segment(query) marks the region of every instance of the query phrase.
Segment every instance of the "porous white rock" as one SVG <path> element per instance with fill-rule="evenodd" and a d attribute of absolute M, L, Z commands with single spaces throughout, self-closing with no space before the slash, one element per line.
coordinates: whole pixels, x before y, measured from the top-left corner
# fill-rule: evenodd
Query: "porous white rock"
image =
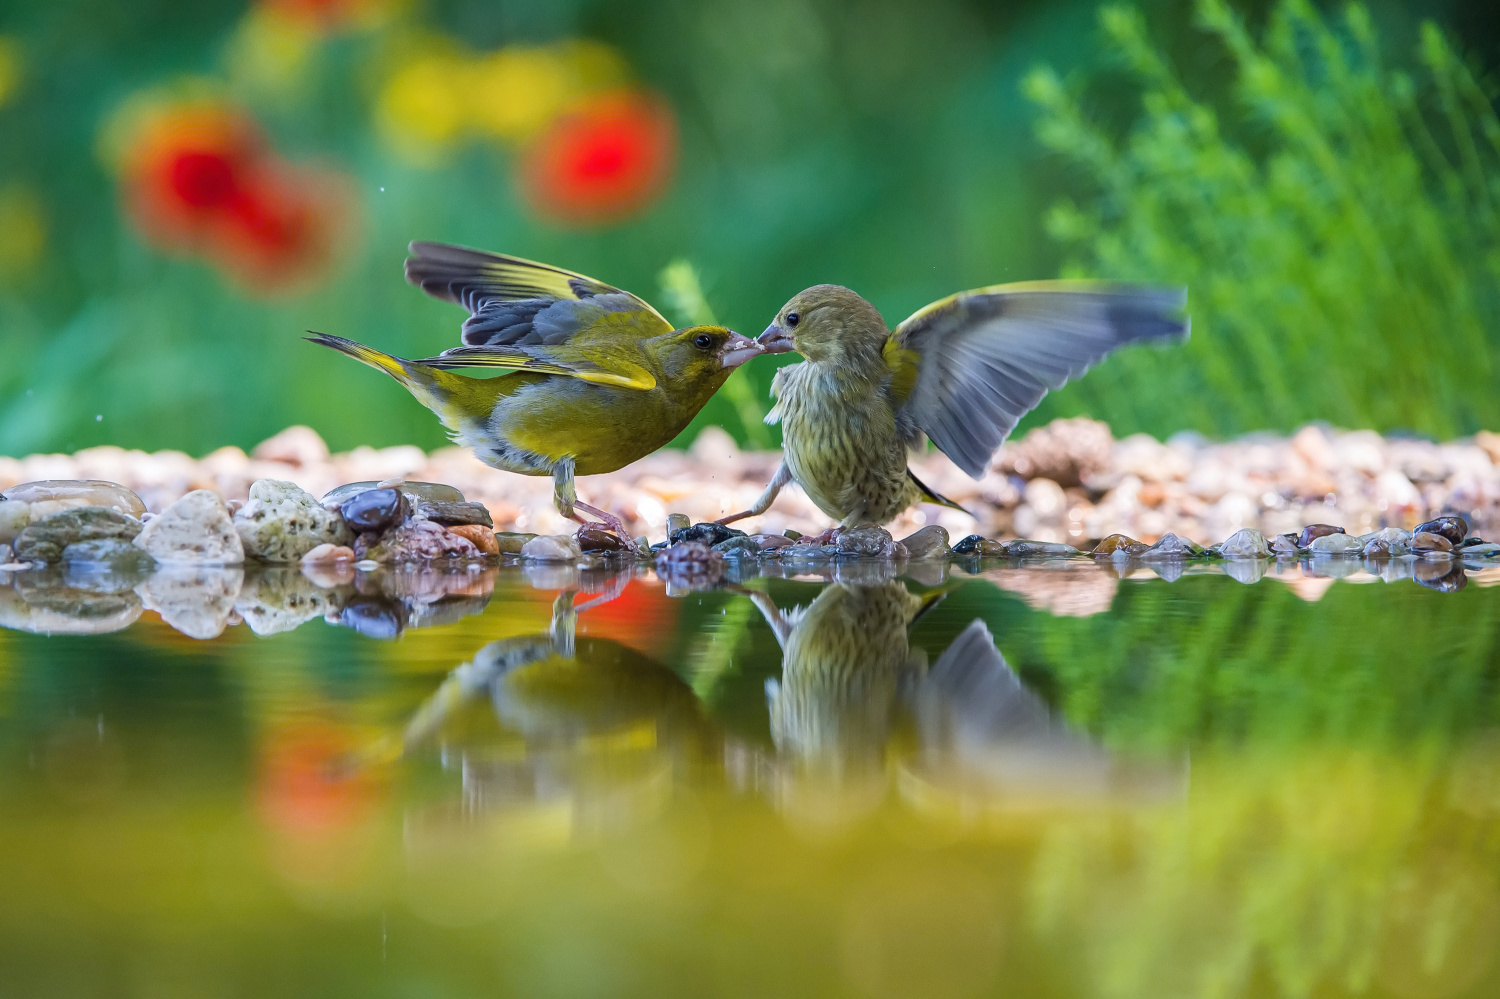
<path fill-rule="evenodd" d="M 539 536 L 532 539 L 523 546 L 520 553 L 523 559 L 546 562 L 576 562 L 582 552 L 576 538 L 568 535 L 560 536 Z"/>
<path fill-rule="evenodd" d="M 320 545 L 347 546 L 353 544 L 354 534 L 339 515 L 326 509 L 318 499 L 291 482 L 272 479 L 260 479 L 250 486 L 248 502 L 234 514 L 233 521 L 246 555 L 264 561 L 282 563 L 296 562 Z"/>
<path fill-rule="evenodd" d="M 30 522 L 30 507 L 28 503 L 16 500 L 0 500 L 0 544 L 10 544 Z"/>
<path fill-rule="evenodd" d="M 181 497 L 147 523 L 134 542 L 159 562 L 198 565 L 233 565 L 244 562 L 244 548 L 225 504 L 217 494 L 208 490 L 194 490 Z"/>

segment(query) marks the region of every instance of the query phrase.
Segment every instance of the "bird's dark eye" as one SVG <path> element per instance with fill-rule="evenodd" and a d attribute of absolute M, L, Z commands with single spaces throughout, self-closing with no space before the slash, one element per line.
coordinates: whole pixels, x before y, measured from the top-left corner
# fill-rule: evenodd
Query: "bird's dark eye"
<path fill-rule="evenodd" d="M 795 328 L 800 321 L 800 314 L 796 312 L 789 312 L 786 316 L 786 324 L 790 327 Z"/>
<path fill-rule="evenodd" d="M 713 345 L 713 338 L 707 334 L 698 334 L 693 341 L 694 345 L 700 349 L 705 350 L 711 349 Z"/>

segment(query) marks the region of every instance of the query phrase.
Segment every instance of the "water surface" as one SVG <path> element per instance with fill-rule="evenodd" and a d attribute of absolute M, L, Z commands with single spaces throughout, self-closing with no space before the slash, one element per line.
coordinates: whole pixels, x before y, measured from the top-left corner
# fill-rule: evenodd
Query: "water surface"
<path fill-rule="evenodd" d="M 163 621 L 213 631 L 168 582 L 157 582 L 125 630 L 87 636 L 0 631 L 0 993 L 21 996 L 595 996 L 1478 997 L 1500 993 L 1500 587 L 1478 572 L 1459 593 L 1287 565 L 1248 585 L 1221 573 L 1109 571 L 1071 563 L 893 574 L 869 567 L 711 586 L 558 568 L 321 581 L 284 569 L 220 582 L 248 623 L 198 641 Z M 10 581 L 9 606 L 79 614 L 88 580 L 35 581 Z"/>

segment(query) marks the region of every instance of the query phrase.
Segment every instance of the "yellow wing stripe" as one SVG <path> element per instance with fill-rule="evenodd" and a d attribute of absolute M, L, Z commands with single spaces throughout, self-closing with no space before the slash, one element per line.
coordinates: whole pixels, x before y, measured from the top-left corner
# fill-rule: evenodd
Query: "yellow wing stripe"
<path fill-rule="evenodd" d="M 919 309 L 897 326 L 891 336 L 891 340 L 896 340 L 921 319 L 954 304 L 957 300 L 970 296 L 1048 292 L 1052 293 L 1075 292 L 1106 292 L 1119 286 L 1114 282 L 1083 279 L 1065 279 L 1061 280 L 1042 280 L 993 285 L 960 292 L 938 300 Z"/>
<path fill-rule="evenodd" d="M 613 371 L 595 367 L 572 366 L 536 358 L 520 351 L 506 351 L 502 348 L 457 348 L 452 352 L 418 362 L 442 369 L 461 367 L 497 368 L 575 378 L 586 382 L 636 390 L 648 391 L 657 387 L 657 381 L 649 371 L 637 365 L 621 360 L 612 362 L 621 370 Z"/>

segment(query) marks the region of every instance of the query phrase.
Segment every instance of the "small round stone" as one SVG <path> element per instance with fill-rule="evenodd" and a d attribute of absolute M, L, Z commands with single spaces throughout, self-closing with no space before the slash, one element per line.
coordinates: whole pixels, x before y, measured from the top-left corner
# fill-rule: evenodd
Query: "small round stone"
<path fill-rule="evenodd" d="M 1265 538 L 1261 532 L 1253 528 L 1244 528 L 1234 533 L 1219 546 L 1219 556 L 1228 559 L 1255 559 L 1269 557 L 1270 549 Z"/>
<path fill-rule="evenodd" d="M 586 526 L 579 529 L 575 537 L 582 552 L 607 553 L 623 551 L 626 547 L 625 543 L 615 534 L 597 527 Z"/>
<path fill-rule="evenodd" d="M 710 522 L 696 524 L 669 535 L 669 540 L 674 544 L 682 542 L 696 542 L 710 547 L 733 537 L 745 537 L 746 533 L 728 526 Z"/>
<path fill-rule="evenodd" d="M 1315 524 L 1304 526 L 1297 539 L 1298 546 L 1302 548 L 1309 548 L 1315 539 L 1333 534 L 1342 534 L 1346 532 L 1344 527 L 1324 524 Z"/>
<path fill-rule="evenodd" d="M 489 527 L 481 524 L 452 525 L 446 529 L 451 533 L 467 539 L 484 555 L 494 555 L 499 554 L 500 550 L 495 532 Z"/>
<path fill-rule="evenodd" d="M 1314 539 L 1309 547 L 1311 551 L 1317 554 L 1357 554 L 1361 552 L 1363 547 L 1358 539 L 1343 533 L 1335 533 L 1321 536 Z"/>
<path fill-rule="evenodd" d="M 752 537 L 747 536 L 743 537 L 732 537 L 713 546 L 712 550 L 717 552 L 725 558 L 732 559 L 755 558 L 760 554 L 761 549 L 759 543 Z"/>
<path fill-rule="evenodd" d="M 349 527 L 360 533 L 385 530 L 405 517 L 406 502 L 401 492 L 390 488 L 377 488 L 360 492 L 343 501 L 340 506 L 340 514 Z"/>
<path fill-rule="evenodd" d="M 1410 546 L 1413 551 L 1420 552 L 1448 552 L 1452 550 L 1453 544 L 1449 538 L 1440 534 L 1424 531 L 1418 531 L 1413 537 Z"/>
<path fill-rule="evenodd" d="M 945 557 L 949 552 L 949 537 L 947 531 L 939 525 L 927 525 L 899 542 L 907 551 L 908 558 L 915 560 Z"/>
<path fill-rule="evenodd" d="M 1146 547 L 1135 539 L 1123 534 L 1115 533 L 1104 538 L 1091 550 L 1090 554 L 1100 556 L 1112 555 L 1119 549 L 1123 547 L 1127 548 L 1140 545 L 1142 549 Z"/>
<path fill-rule="evenodd" d="M 959 555 L 976 555 L 980 553 L 980 544 L 986 540 L 980 535 L 972 534 L 965 537 L 952 546 L 952 554 Z"/>
<path fill-rule="evenodd" d="M 1455 546 L 1461 543 L 1468 534 L 1469 526 L 1465 518 L 1455 515 L 1449 515 L 1436 518 L 1415 527 L 1415 533 L 1428 533 L 1438 535 L 1450 542 L 1450 546 Z"/>

